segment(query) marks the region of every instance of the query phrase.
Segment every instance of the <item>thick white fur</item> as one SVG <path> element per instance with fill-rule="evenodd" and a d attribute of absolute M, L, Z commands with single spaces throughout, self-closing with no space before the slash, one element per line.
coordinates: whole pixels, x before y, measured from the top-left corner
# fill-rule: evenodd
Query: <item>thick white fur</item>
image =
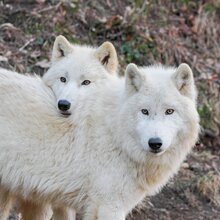
<path fill-rule="evenodd" d="M 61 100 L 66 100 L 70 102 L 72 107 L 67 111 L 71 114 L 75 107 L 78 102 L 77 100 L 81 93 L 85 93 L 87 85 L 81 85 L 84 80 L 90 80 L 92 85 L 95 80 L 102 80 L 106 77 L 103 73 L 108 73 L 115 76 L 117 69 L 118 65 L 118 61 L 116 51 L 113 45 L 109 42 L 105 42 L 98 48 L 94 48 L 87 46 L 72 45 L 62 36 L 58 36 L 55 41 L 53 48 L 52 57 L 52 63 L 51 67 L 44 76 L 43 79 L 47 86 L 51 88 L 55 94 L 57 104 Z M 61 84 L 60 77 L 66 77 L 66 82 Z"/>
<path fill-rule="evenodd" d="M 3 124 L 4 120 L 9 121 L 14 128 L 12 129 L 8 127 L 4 132 L 1 125 L 0 130 L 1 135 L 5 136 L 5 140 L 1 143 L 3 148 L 10 146 L 10 133 L 18 129 L 17 133 L 23 133 L 12 140 L 19 148 L 28 147 L 33 137 L 39 141 L 44 143 L 45 148 L 47 146 L 46 142 L 47 136 L 53 135 L 56 129 L 57 133 L 64 125 L 69 129 L 74 127 L 74 123 L 67 123 L 66 119 L 60 119 L 60 115 L 57 111 L 56 103 L 61 99 L 68 99 L 71 103 L 71 112 L 77 102 L 78 98 L 83 97 L 86 93 L 86 86 L 81 85 L 84 79 L 95 80 L 101 80 L 105 79 L 107 74 L 116 71 L 117 67 L 117 56 L 113 45 L 108 42 L 103 43 L 99 48 L 94 48 L 83 46 L 72 45 L 62 36 L 58 36 L 54 44 L 52 56 L 52 65 L 48 72 L 44 75 L 43 82 L 39 77 L 24 76 L 0 68 L 0 85 L 2 105 L 8 104 L 14 107 L 5 106 L 6 113 L 3 108 L 1 109 L 0 120 Z M 38 199 L 26 198 L 26 196 L 16 196 L 20 198 L 20 209 L 23 215 L 24 220 L 34 219 L 38 220 L 50 218 L 51 212 L 48 208 L 48 204 Z M 0 220 L 7 219 L 7 217 L 15 196 L 12 192 L 1 185 L 0 188 Z M 74 213 L 62 205 L 54 206 L 54 220 L 67 220 L 74 219 Z M 59 78 L 63 76 L 67 78 L 67 83 L 61 83 Z M 105 58 L 105 53 L 109 54 L 103 65 L 102 59 Z M 14 95 L 18 105 L 12 104 Z M 104 55 L 97 58 L 97 54 L 102 52 Z M 59 128 L 56 128 L 56 121 L 59 121 Z M 37 143 L 32 143 L 32 145 L 38 147 Z M 41 126 L 42 120 L 46 127 Z M 23 139 L 27 139 L 27 144 Z M 1 183 L 1 173 L 0 175 L 0 185 Z M 47 123 L 50 124 L 48 129 Z M 54 123 L 50 122 L 54 119 Z M 33 130 L 32 123 L 35 128 Z M 51 129 L 54 125 L 55 129 Z M 72 128 L 72 133 L 75 131 Z"/>
<path fill-rule="evenodd" d="M 127 68 L 125 81 L 109 74 L 103 74 L 103 80 L 98 76 L 94 77 L 93 83 L 85 91 L 86 95 L 79 95 L 73 112 L 70 117 L 73 123 L 68 119 L 57 117 L 53 106 L 46 108 L 44 104 L 40 106 L 38 98 L 42 101 L 41 95 L 37 95 L 41 89 L 33 86 L 33 90 L 30 94 L 30 88 L 25 87 L 22 80 L 22 85 L 16 83 L 4 90 L 4 83 L 0 79 L 0 101 L 2 105 L 0 112 L 0 167 L 1 185 L 8 189 L 11 193 L 24 199 L 39 201 L 59 206 L 73 207 L 86 220 L 124 220 L 128 212 L 147 195 L 152 195 L 158 192 L 177 171 L 181 163 L 197 140 L 199 129 L 199 118 L 196 110 L 194 82 L 191 69 L 183 63 L 178 69 L 155 66 L 137 69 L 136 65 L 132 64 Z M 164 141 L 163 151 L 159 154 L 151 153 L 148 146 L 148 138 L 158 136 Z M 50 93 L 43 90 L 44 101 L 52 100 Z M 165 111 L 170 108 L 175 110 L 172 115 L 165 115 Z M 149 109 L 149 115 L 142 115 L 141 109 Z M 184 76 L 182 69 L 187 72 L 187 77 Z M 15 93 L 18 93 L 17 99 L 13 98 Z"/>

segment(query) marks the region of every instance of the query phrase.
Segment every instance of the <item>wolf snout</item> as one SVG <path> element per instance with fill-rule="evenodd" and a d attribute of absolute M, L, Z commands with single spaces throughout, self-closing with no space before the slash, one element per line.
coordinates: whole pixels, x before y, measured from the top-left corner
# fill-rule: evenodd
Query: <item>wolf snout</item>
<path fill-rule="evenodd" d="M 160 150 L 160 149 L 162 145 L 162 140 L 161 139 L 157 137 L 158 138 L 150 138 L 148 142 L 148 144 L 152 151 L 156 153 L 161 151 Z"/>
<path fill-rule="evenodd" d="M 64 111 L 66 111 L 70 109 L 71 105 L 72 104 L 68 101 L 66 100 L 59 100 L 58 105 L 59 110 Z"/>

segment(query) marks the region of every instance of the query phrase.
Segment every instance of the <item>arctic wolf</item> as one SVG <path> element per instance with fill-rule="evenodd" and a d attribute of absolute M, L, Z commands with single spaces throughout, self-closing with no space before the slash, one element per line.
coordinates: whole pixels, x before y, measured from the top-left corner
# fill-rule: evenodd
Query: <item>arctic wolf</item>
<path fill-rule="evenodd" d="M 177 69 L 170 67 L 154 66 L 138 69 L 133 63 L 127 67 L 125 80 L 106 74 L 107 79 L 96 83 L 96 88 L 91 87 L 89 92 L 79 101 L 70 117 L 72 122 L 63 118 L 57 119 L 48 111 L 51 121 L 39 118 L 41 130 L 38 126 L 38 122 L 30 119 L 37 117 L 32 107 L 25 106 L 25 112 L 31 112 L 28 118 L 24 115 L 24 110 L 19 110 L 20 116 L 12 118 L 15 124 L 8 120 L 8 108 L 22 107 L 20 97 L 9 104 L 8 98 L 5 98 L 7 91 L 0 98 L 2 105 L 0 116 L 1 123 L 0 136 L 0 166 L 1 184 L 6 187 L 11 193 L 24 199 L 37 200 L 61 206 L 74 207 L 84 220 L 124 220 L 127 213 L 147 195 L 152 195 L 158 192 L 161 188 L 178 169 L 181 163 L 197 140 L 199 129 L 199 118 L 196 109 L 196 92 L 192 72 L 188 65 L 182 63 Z M 27 91 L 23 88 L 24 96 Z"/>
<path fill-rule="evenodd" d="M 103 44 L 98 48 L 94 48 L 85 46 L 72 45 L 62 36 L 58 36 L 55 41 L 52 54 L 52 63 L 51 67 L 42 79 L 38 77 L 26 76 L 2 69 L 0 69 L 0 99 L 1 103 L 0 114 L 0 137 L 4 137 L 0 143 L 1 154 L 0 159 L 0 220 L 7 219 L 8 213 L 15 198 L 22 199 L 22 204 L 20 208 L 23 213 L 23 220 L 35 220 L 48 219 L 48 200 L 40 196 L 35 198 L 33 188 L 30 196 L 30 192 L 26 194 L 26 189 L 20 188 L 17 192 L 11 191 L 11 180 L 13 179 L 19 182 L 17 186 L 24 183 L 24 178 L 17 173 L 7 173 L 7 170 L 17 165 L 22 169 L 26 176 L 31 182 L 36 180 L 36 184 L 43 184 L 40 179 L 35 179 L 38 174 L 45 178 L 44 164 L 47 159 L 47 147 L 51 148 L 53 144 L 69 148 L 74 137 L 74 121 L 69 118 L 59 117 L 59 114 L 69 117 L 73 112 L 76 105 L 90 93 L 102 84 L 102 82 L 108 79 L 108 75 L 115 75 L 117 67 L 117 54 L 112 44 L 107 42 Z M 70 214 L 66 211 L 66 207 L 62 208 L 64 204 L 54 204 L 54 220 L 69 219 Z M 51 170 L 52 174 L 55 167 L 59 166 L 59 159 L 54 157 L 48 164 L 50 167 L 45 168 Z M 6 151 L 11 155 L 9 163 L 7 164 L 8 168 L 5 171 L 4 156 L 6 160 Z M 36 170 L 30 170 L 29 164 L 35 164 L 36 161 Z M 58 138 L 63 136 L 66 137 L 64 145 Z M 60 173 L 65 172 L 66 167 L 60 167 Z M 32 157 L 22 157 L 26 154 L 32 153 Z M 56 156 L 56 146 L 51 154 Z M 49 178 L 46 184 L 50 184 Z M 63 149 L 64 152 L 69 150 Z M 54 175 L 58 175 L 55 171 Z"/>
<path fill-rule="evenodd" d="M 74 121 L 74 125 L 65 118 L 58 119 L 48 110 L 47 115 L 52 119 L 48 121 L 41 115 L 37 121 L 28 119 L 37 117 L 32 109 L 39 109 L 34 106 L 24 106 L 21 98 L 14 100 L 12 95 L 6 98 L 8 91 L 4 91 L 0 98 L 2 105 L 0 112 L 0 166 L 1 184 L 6 187 L 12 193 L 24 199 L 37 200 L 59 206 L 74 207 L 84 220 L 124 220 L 128 212 L 147 195 L 152 195 L 158 192 L 177 171 L 181 163 L 197 140 L 199 129 L 199 118 L 196 108 L 196 92 L 192 72 L 188 65 L 182 63 L 177 69 L 170 67 L 154 66 L 138 69 L 133 63 L 127 67 L 125 80 L 119 79 L 113 75 L 105 74 L 107 79 L 90 85 L 89 91 L 85 96 L 81 96 L 70 117 Z M 12 117 L 13 123 L 8 119 L 15 107 L 20 117 Z M 28 118 L 23 114 L 27 112 L 30 114 Z M 21 90 L 26 94 L 25 87 Z"/>
<path fill-rule="evenodd" d="M 87 46 L 72 45 L 62 36 L 58 36 L 54 44 L 52 55 L 52 66 L 43 77 L 43 81 L 50 87 L 55 94 L 57 104 L 57 108 L 59 112 L 63 115 L 70 115 L 74 109 L 78 102 L 77 101 L 81 95 L 86 95 L 87 90 L 87 86 L 94 87 L 94 81 L 101 81 L 106 78 L 106 73 L 115 74 L 117 70 L 118 62 L 116 50 L 112 44 L 108 42 L 103 43 L 99 48 L 94 48 Z"/>

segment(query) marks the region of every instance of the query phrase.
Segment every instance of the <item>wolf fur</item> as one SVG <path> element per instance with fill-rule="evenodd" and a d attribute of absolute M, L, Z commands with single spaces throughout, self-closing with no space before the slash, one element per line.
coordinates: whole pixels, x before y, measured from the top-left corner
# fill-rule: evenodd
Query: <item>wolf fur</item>
<path fill-rule="evenodd" d="M 71 104 L 70 114 L 76 103 L 78 97 L 82 97 L 85 93 L 86 87 L 80 90 L 81 84 L 87 77 L 91 80 L 99 79 L 99 74 L 101 80 L 105 79 L 105 75 L 116 73 L 117 65 L 117 54 L 112 44 L 108 42 L 103 43 L 99 48 L 94 48 L 86 46 L 71 45 L 63 36 L 58 36 L 54 44 L 52 56 L 52 63 L 51 67 L 42 79 L 36 76 L 26 76 L 2 69 L 0 69 L 0 95 L 2 103 L 5 107 L 1 108 L 0 121 L 10 121 L 10 126 L 4 131 L 2 125 L 0 128 L 1 135 L 5 136 L 5 140 L 0 144 L 2 148 L 6 149 L 11 145 L 17 145 L 18 149 L 23 148 L 27 150 L 29 145 L 35 146 L 36 149 L 39 145 L 46 147 L 47 143 L 47 136 L 52 135 L 55 130 L 63 129 L 62 126 L 67 127 L 68 131 L 75 125 L 67 119 L 61 118 L 58 107 L 56 103 L 61 99 L 67 99 Z M 21 204 L 20 208 L 24 220 L 34 220 L 49 219 L 50 213 L 48 207 L 48 203 L 35 198 L 31 199 L 24 195 L 20 196 L 7 189 L 7 184 L 2 184 L 0 177 L 0 220 L 7 219 L 10 208 L 14 202 L 15 198 L 19 198 Z M 61 219 L 66 220 L 74 219 L 73 214 L 62 204 L 53 208 L 55 220 Z M 64 85 L 59 81 L 62 76 L 68 77 L 67 81 Z M 13 131 L 19 135 L 11 141 L 9 137 L 13 136 Z M 38 143 L 31 143 L 33 139 L 38 139 Z M 75 63 L 79 64 L 75 71 Z M 11 100 L 13 96 L 17 101 Z M 59 128 L 55 126 L 58 121 Z M 47 126 L 41 126 L 43 120 L 43 124 Z M 24 160 L 24 164 L 29 162 Z M 50 123 L 49 127 L 45 124 Z M 3 168 L 0 164 L 0 170 Z"/>
<path fill-rule="evenodd" d="M 26 200 L 39 201 L 43 203 L 75 208 L 84 220 L 124 220 L 129 211 L 146 196 L 156 194 L 178 170 L 181 163 L 194 145 L 197 139 L 199 131 L 199 118 L 196 108 L 196 92 L 192 72 L 188 65 L 182 64 L 176 69 L 171 67 L 155 66 L 138 68 L 133 64 L 129 64 L 126 70 L 125 79 L 120 79 L 113 75 L 102 72 L 103 79 L 100 79 L 100 72 L 88 68 L 93 74 L 93 79 L 85 92 L 77 97 L 76 104 L 69 118 L 61 118 L 56 116 L 54 108 L 43 110 L 44 114 L 38 112 L 39 105 L 35 106 L 32 95 L 27 99 L 27 88 L 20 86 L 19 90 L 14 83 L 10 93 L 1 86 L 0 100 L 3 106 L 0 110 L 0 168 L 1 184 L 14 195 Z M 149 145 L 149 138 L 161 138 L 162 145 L 159 152 L 152 151 Z M 86 69 L 78 67 L 83 63 L 77 62 L 73 69 L 82 73 Z M 23 95 L 15 99 L 14 95 L 18 89 Z M 44 100 L 52 99 L 47 92 L 43 97 L 50 97 Z M 30 105 L 24 105 L 24 94 L 26 103 L 30 102 Z M 16 109 L 16 116 L 11 113 Z M 33 95 L 38 91 L 32 91 Z"/>

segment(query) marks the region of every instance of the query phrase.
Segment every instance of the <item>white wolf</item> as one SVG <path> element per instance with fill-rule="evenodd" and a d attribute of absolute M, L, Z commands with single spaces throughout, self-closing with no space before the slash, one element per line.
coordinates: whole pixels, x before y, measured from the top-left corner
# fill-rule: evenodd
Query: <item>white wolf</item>
<path fill-rule="evenodd" d="M 86 95 L 79 95 L 77 104 L 68 119 L 64 118 L 57 119 L 51 111 L 47 111 L 47 120 L 41 113 L 37 123 L 35 119 L 34 106 L 24 106 L 21 98 L 14 100 L 12 95 L 7 97 L 8 92 L 3 90 L 4 95 L 0 95 L 2 106 L 0 110 L 0 168 L 1 184 L 6 187 L 13 194 L 24 199 L 39 201 L 61 207 L 63 206 L 75 208 L 84 220 L 124 220 L 128 212 L 147 195 L 154 195 L 178 169 L 181 163 L 197 140 L 199 129 L 199 118 L 196 109 L 196 94 L 192 72 L 188 65 L 183 64 L 176 68 L 165 68 L 161 66 L 155 66 L 138 69 L 133 63 L 127 67 L 125 80 L 120 79 L 113 75 L 105 74 L 105 80 L 100 80 L 100 75 L 95 77 L 94 83 L 90 83 Z M 18 117 L 12 116 L 12 120 L 8 120 L 14 107 L 20 113 Z M 29 117 L 24 117 L 24 111 L 28 113 Z M 70 118 L 75 123 L 70 123 Z M 25 88 L 21 90 L 26 93 Z"/>
<path fill-rule="evenodd" d="M 87 46 L 72 45 L 62 36 L 58 36 L 54 44 L 52 55 L 52 66 L 43 77 L 43 81 L 50 87 L 55 94 L 56 98 L 57 106 L 58 111 L 62 114 L 68 116 L 74 111 L 74 107 L 78 104 L 78 100 L 81 94 L 84 95 L 87 91 L 86 86 L 90 85 L 91 87 L 95 86 L 93 82 L 97 81 L 101 81 L 106 78 L 106 74 L 116 74 L 118 63 L 117 55 L 116 51 L 114 47 L 111 43 L 107 42 L 103 43 L 99 48 L 94 48 Z"/>
<path fill-rule="evenodd" d="M 52 56 L 52 66 L 44 76 L 42 81 L 40 77 L 26 76 L 2 69 L 0 69 L 0 97 L 1 103 L 0 118 L 0 122 L 3 123 L 0 127 L 0 137 L 4 136 L 4 140 L 2 140 L 0 149 L 11 150 L 10 146 L 16 146 L 17 154 L 20 148 L 27 152 L 29 146 L 36 148 L 42 146 L 47 147 L 47 138 L 52 138 L 59 129 L 66 130 L 70 129 L 72 134 L 74 131 L 74 125 L 71 120 L 62 118 L 57 113 L 56 107 L 59 113 L 65 116 L 69 116 L 72 112 L 79 101 L 84 96 L 96 85 L 102 84 L 102 81 L 106 79 L 106 75 L 112 74 L 116 73 L 118 63 L 116 51 L 112 44 L 108 42 L 103 43 L 99 48 L 94 48 L 86 46 L 71 45 L 63 36 L 58 36 L 54 44 Z M 1 171 L 0 176 L 0 220 L 7 219 L 8 213 L 15 198 L 20 198 L 21 208 L 24 220 L 34 220 L 49 219 L 48 204 L 43 200 L 33 198 L 32 200 L 21 190 L 21 196 L 11 192 L 8 188 L 7 184 L 3 184 L 3 175 L 7 179 L 9 175 Z M 54 210 L 54 220 L 67 219 L 73 219 L 72 214 L 62 205 L 55 206 Z M 39 160 L 43 161 L 47 158 L 39 156 Z M 0 171 L 3 167 L 2 160 L 0 160 Z M 11 124 L 3 128 L 4 122 Z M 13 166 L 13 160 L 10 160 L 10 166 Z M 23 161 L 25 170 L 25 164 L 29 161 Z M 31 169 L 29 175 L 33 178 Z M 13 178 L 20 178 L 18 175 Z M 63 131 L 59 135 L 63 136 Z M 14 135 L 13 140 L 10 138 Z M 59 126 L 56 127 L 57 122 Z"/>

